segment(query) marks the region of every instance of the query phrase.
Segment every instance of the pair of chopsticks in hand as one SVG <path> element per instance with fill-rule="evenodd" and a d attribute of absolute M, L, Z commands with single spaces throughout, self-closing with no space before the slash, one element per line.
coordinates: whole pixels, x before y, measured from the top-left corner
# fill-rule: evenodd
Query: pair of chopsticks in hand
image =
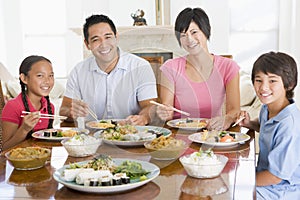
<path fill-rule="evenodd" d="M 98 120 L 98 118 L 95 112 L 91 109 L 89 105 L 88 105 L 87 109 L 88 107 L 88 112 L 97 122 Z M 76 99 L 81 102 L 85 102 L 80 98 Z"/>
<path fill-rule="evenodd" d="M 44 114 L 40 113 L 39 116 L 40 114 L 40 118 L 49 119 L 59 119 L 64 120 L 68 118 L 65 116 L 54 115 L 48 114 Z M 29 114 L 32 112 L 22 111 L 22 114 Z M 21 115 L 21 117 L 23 117 L 26 115 Z"/>
<path fill-rule="evenodd" d="M 245 116 L 240 117 L 232 126 L 233 127 L 234 127 L 240 123 L 244 118 L 245 120 Z M 253 107 L 249 107 L 246 111 L 248 114 L 252 108 Z"/>
<path fill-rule="evenodd" d="M 190 113 L 183 111 L 173 107 L 171 107 L 172 110 L 187 116 L 190 116 Z M 154 101 L 150 101 L 150 103 L 161 107 L 170 107 L 165 105 L 164 104 L 160 104 L 160 103 Z"/>

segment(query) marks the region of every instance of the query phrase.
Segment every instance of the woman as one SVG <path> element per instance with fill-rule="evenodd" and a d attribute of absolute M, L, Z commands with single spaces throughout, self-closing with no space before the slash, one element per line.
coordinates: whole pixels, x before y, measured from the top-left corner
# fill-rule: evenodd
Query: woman
<path fill-rule="evenodd" d="M 160 95 L 162 103 L 169 106 L 163 107 L 157 107 L 157 115 L 163 120 L 168 120 L 183 117 L 178 113 L 174 113 L 170 106 L 172 106 L 190 113 L 192 117 L 208 118 L 208 129 L 227 130 L 237 117 L 240 111 L 239 73 L 239 66 L 231 59 L 211 54 L 208 49 L 207 42 L 209 40 L 211 28 L 208 16 L 201 8 L 186 8 L 178 14 L 175 24 L 175 34 L 180 46 L 186 50 L 188 54 L 182 57 L 176 58 L 166 61 L 161 68 L 162 74 L 161 87 L 161 91 Z M 225 104 L 225 114 L 222 113 L 224 102 Z"/>

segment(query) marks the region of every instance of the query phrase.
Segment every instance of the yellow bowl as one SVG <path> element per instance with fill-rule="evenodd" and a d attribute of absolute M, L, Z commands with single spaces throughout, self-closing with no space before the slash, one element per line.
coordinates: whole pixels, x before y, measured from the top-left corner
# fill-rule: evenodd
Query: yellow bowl
<path fill-rule="evenodd" d="M 6 157 L 9 162 L 15 169 L 20 170 L 30 170 L 37 169 L 43 167 L 50 156 L 51 154 L 51 150 L 46 148 L 36 147 L 27 147 L 23 148 L 16 148 L 9 151 L 5 154 Z"/>
<path fill-rule="evenodd" d="M 188 146 L 185 141 L 182 140 L 182 144 L 180 146 L 170 147 L 167 146 L 162 148 L 155 148 L 151 145 L 151 141 L 145 142 L 144 145 L 153 159 L 160 160 L 171 160 L 176 159 L 182 155 L 186 150 L 188 147 Z"/>

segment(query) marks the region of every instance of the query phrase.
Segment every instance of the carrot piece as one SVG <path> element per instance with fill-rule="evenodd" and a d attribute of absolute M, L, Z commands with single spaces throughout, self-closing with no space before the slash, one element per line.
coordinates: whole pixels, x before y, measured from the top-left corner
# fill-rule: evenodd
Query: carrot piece
<path fill-rule="evenodd" d="M 220 142 L 230 142 L 234 141 L 234 138 L 233 137 L 229 135 L 226 135 L 220 139 Z"/>

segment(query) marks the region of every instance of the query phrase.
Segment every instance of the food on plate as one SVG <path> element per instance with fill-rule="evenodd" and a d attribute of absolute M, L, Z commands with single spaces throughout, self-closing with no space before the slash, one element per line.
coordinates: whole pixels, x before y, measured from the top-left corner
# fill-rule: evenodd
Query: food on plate
<path fill-rule="evenodd" d="M 64 169 L 61 174 L 61 178 L 66 181 L 70 182 L 74 182 L 79 185 L 90 186 L 112 186 L 117 185 L 128 184 L 132 182 L 142 181 L 143 179 L 149 172 L 143 169 L 141 164 L 137 162 L 128 160 L 125 161 L 118 166 L 114 163 L 111 157 L 106 155 L 101 155 L 96 158 L 92 160 L 85 164 L 74 163 L 69 165 L 69 168 Z"/>
<path fill-rule="evenodd" d="M 196 128 L 194 127 L 201 128 L 205 128 L 207 125 L 207 120 L 205 119 L 191 119 L 187 118 L 187 119 L 182 121 L 178 121 L 176 124 L 177 127 L 191 127 Z"/>
<path fill-rule="evenodd" d="M 236 134 L 232 133 L 234 132 L 224 131 L 208 131 L 204 130 L 201 134 L 201 140 L 209 142 L 224 142 L 222 143 L 235 142 L 236 140 Z"/>
<path fill-rule="evenodd" d="M 43 167 L 45 163 L 50 156 L 51 150 L 47 149 L 48 148 L 34 147 L 26 147 L 24 148 L 16 148 L 11 150 L 5 154 L 5 155 L 11 164 L 17 169 L 35 169 Z"/>
<path fill-rule="evenodd" d="M 102 141 L 101 139 L 91 136 L 84 134 L 78 134 L 80 135 L 76 135 L 71 138 L 65 139 L 62 141 L 61 142 L 62 144 L 65 148 L 70 156 L 77 157 L 83 157 L 87 156 L 92 155 L 96 152 L 99 146 L 101 145 Z"/>
<path fill-rule="evenodd" d="M 79 134 L 77 133 L 79 132 L 74 129 L 62 130 L 64 129 L 48 129 L 44 130 L 43 136 L 46 137 L 74 137 L 72 136 Z"/>
<path fill-rule="evenodd" d="M 102 129 L 113 128 L 117 125 L 117 122 L 112 120 L 99 120 L 101 121 L 88 122 L 88 126 L 90 126 L 92 128 L 98 128 Z"/>
<path fill-rule="evenodd" d="M 228 160 L 229 159 L 225 156 L 221 155 L 217 155 L 210 149 L 204 151 L 200 149 L 199 152 L 195 152 L 191 154 L 180 157 L 180 161 L 189 175 L 193 177 L 200 178 L 210 178 L 218 176 L 222 171 Z"/>
<path fill-rule="evenodd" d="M 151 140 L 159 136 L 164 134 L 160 132 L 159 131 L 145 128 L 144 130 L 140 131 L 134 126 L 130 125 L 117 125 L 116 127 L 107 129 L 102 131 L 101 137 L 104 139 L 109 140 L 128 141 L 134 141 L 147 140 Z"/>
<path fill-rule="evenodd" d="M 171 149 L 181 147 L 185 145 L 185 144 L 183 140 L 179 140 L 172 137 L 169 137 L 161 136 L 153 140 L 149 143 L 149 147 L 155 149 Z"/>

